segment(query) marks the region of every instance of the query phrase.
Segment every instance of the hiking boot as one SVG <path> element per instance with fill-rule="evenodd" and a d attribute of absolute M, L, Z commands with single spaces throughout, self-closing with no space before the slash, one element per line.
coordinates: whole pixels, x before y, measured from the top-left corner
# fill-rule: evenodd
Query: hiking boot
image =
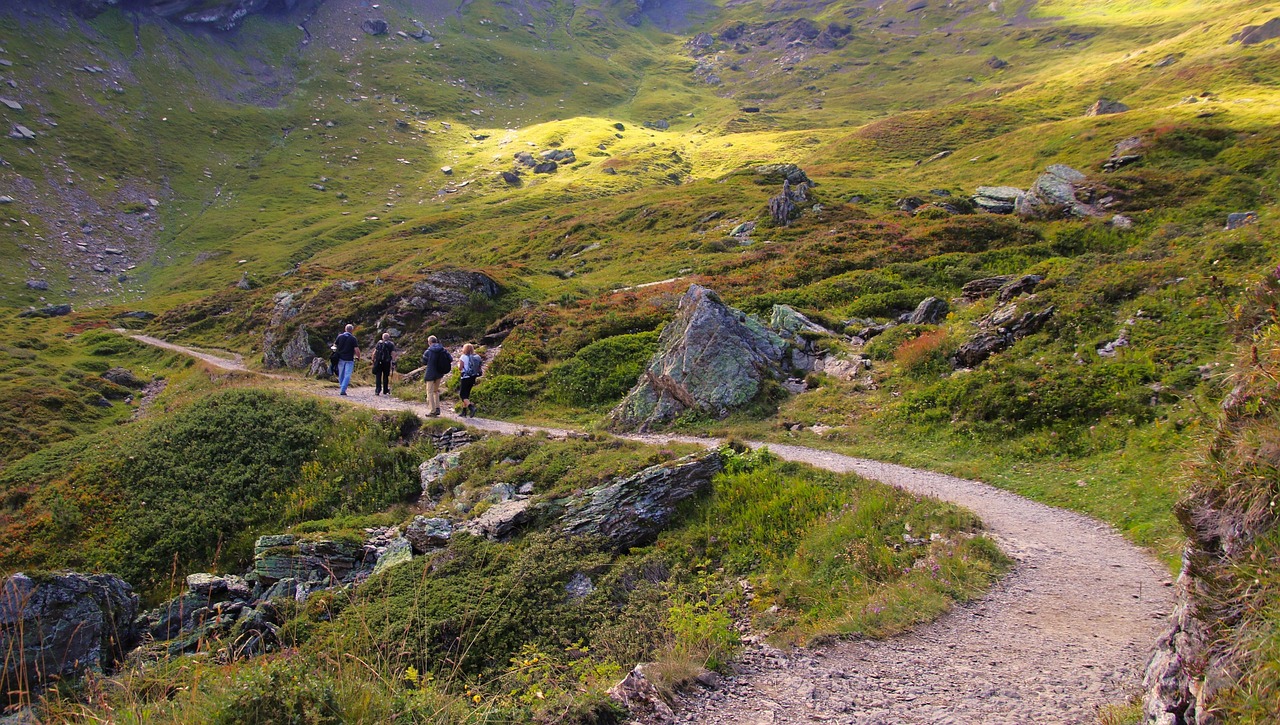
<path fill-rule="evenodd" d="M 473 403 L 467 408 L 467 413 L 470 418 L 475 418 L 475 413 L 477 406 Z"/>
<path fill-rule="evenodd" d="M 439 417 L 441 413 L 439 409 L 436 409 L 426 414 L 430 417 Z"/>

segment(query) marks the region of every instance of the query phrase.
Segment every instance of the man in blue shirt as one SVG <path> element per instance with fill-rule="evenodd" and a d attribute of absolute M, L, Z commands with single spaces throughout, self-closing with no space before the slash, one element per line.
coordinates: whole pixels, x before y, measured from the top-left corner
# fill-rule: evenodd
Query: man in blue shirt
<path fill-rule="evenodd" d="M 334 342 L 339 360 L 338 365 L 338 372 L 340 387 L 340 395 L 346 396 L 348 387 L 354 367 L 354 361 L 360 357 L 361 353 L 357 340 L 353 333 L 354 328 L 353 324 L 346 324 L 344 332 L 339 335 Z"/>

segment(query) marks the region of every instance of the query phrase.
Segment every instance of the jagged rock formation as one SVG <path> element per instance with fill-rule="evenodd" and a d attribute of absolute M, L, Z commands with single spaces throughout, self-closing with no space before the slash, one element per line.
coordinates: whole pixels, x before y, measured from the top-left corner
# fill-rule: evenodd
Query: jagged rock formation
<path fill-rule="evenodd" d="M 1093 206 L 1081 202 L 1077 197 L 1077 186 L 1087 179 L 1084 173 L 1065 165 L 1055 164 L 1048 167 L 1045 173 L 1038 177 L 1030 189 L 1015 201 L 1015 210 L 1020 216 L 1032 218 L 1047 218 L 1061 212 L 1077 217 L 1097 216 L 1098 212 Z"/>
<path fill-rule="evenodd" d="M 636 386 L 610 415 L 610 424 L 617 429 L 645 429 L 668 422 L 690 409 L 720 418 L 755 399 L 768 379 L 784 379 L 790 358 L 790 345 L 751 316 L 725 305 L 713 291 L 693 284 L 680 301 L 675 319 L 665 327 L 659 338 L 659 349 Z"/>
<path fill-rule="evenodd" d="M 679 503 L 705 490 L 710 484 L 711 478 L 722 469 L 722 461 L 718 452 L 710 452 L 647 468 L 637 473 L 591 489 L 572 503 L 561 519 L 561 528 L 566 534 L 599 536 L 607 539 L 616 550 L 622 551 L 651 542 L 672 521 Z"/>
<path fill-rule="evenodd" d="M 1027 312 L 1016 318 L 1017 306 L 1011 304 L 997 310 L 985 318 L 980 324 L 982 330 L 960 346 L 951 361 L 953 366 L 960 368 L 972 368 L 980 364 L 993 354 L 1005 350 L 1015 342 L 1040 330 L 1054 314 L 1057 308 L 1051 306 L 1038 312 Z"/>
<path fill-rule="evenodd" d="M 128 583 L 110 574 L 89 575 L 67 572 L 35 577 L 20 573 L 13 574 L 0 585 L 0 650 L 5 657 L 0 679 L 6 693 L 18 693 L 56 678 L 73 676 L 90 669 L 98 671 L 109 670 L 132 646 L 134 638 L 132 624 L 138 608 L 138 597 Z"/>

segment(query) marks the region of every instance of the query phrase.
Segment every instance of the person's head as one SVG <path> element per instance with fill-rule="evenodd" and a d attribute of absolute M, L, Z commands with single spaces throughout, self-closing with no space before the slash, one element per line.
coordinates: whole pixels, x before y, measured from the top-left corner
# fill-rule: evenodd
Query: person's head
<path fill-rule="evenodd" d="M 462 353 L 465 355 L 469 355 L 474 353 L 474 345 L 470 343 L 465 343 L 462 349 Z"/>
<path fill-rule="evenodd" d="M 391 337 L 389 333 L 384 332 L 382 335 L 381 339 L 384 341 L 389 341 Z"/>
<path fill-rule="evenodd" d="M 438 343 L 437 337 L 431 334 L 427 339 L 428 345 L 433 345 Z"/>
<path fill-rule="evenodd" d="M 345 327 L 345 331 L 349 333 L 354 331 L 354 325 L 352 324 L 346 324 Z"/>

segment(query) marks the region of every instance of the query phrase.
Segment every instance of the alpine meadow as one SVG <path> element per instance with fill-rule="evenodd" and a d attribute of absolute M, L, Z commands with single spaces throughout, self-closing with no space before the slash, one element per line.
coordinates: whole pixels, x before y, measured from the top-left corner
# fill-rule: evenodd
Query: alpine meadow
<path fill-rule="evenodd" d="M 1280 4 L 1251 0 L 0 0 L 0 725 L 52 723 L 382 724 L 936 723 L 1263 724 L 1280 717 Z"/>

